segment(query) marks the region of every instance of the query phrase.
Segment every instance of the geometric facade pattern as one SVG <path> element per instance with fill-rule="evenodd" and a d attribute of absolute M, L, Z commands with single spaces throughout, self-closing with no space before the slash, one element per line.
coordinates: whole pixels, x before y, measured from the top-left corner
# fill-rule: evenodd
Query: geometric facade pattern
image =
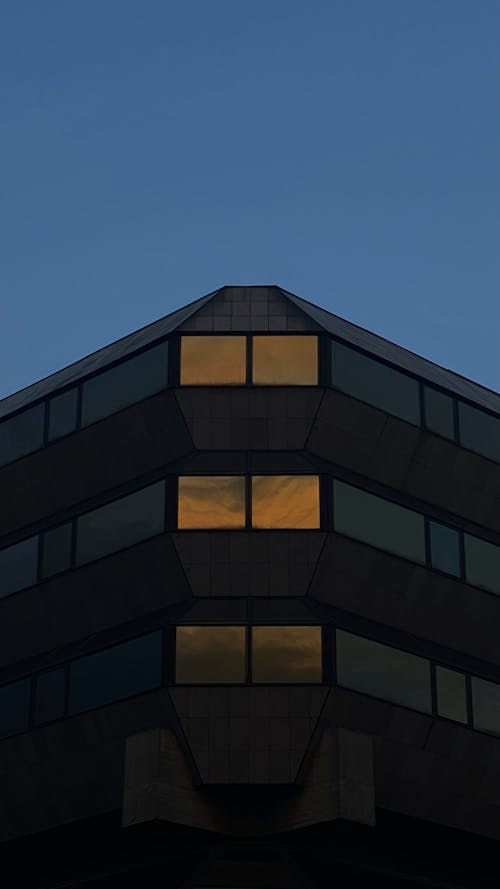
<path fill-rule="evenodd" d="M 500 395 L 384 340 L 276 286 L 225 286 L 0 402 L 0 846 L 11 887 L 142 885 L 146 886 L 302 889 L 338 885 L 487 887 L 495 871 L 500 829 Z"/>

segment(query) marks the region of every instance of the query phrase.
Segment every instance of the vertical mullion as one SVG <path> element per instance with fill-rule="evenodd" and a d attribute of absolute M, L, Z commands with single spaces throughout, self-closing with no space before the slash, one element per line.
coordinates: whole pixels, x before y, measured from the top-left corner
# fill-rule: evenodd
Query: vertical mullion
<path fill-rule="evenodd" d="M 434 661 L 429 661 L 430 667 L 431 698 L 431 712 L 433 716 L 438 716 L 437 697 L 437 684 L 436 665 Z"/>
<path fill-rule="evenodd" d="M 71 522 L 71 532 L 70 555 L 70 568 L 72 569 L 76 567 L 76 555 L 77 533 L 77 518 L 74 518 Z"/>
<path fill-rule="evenodd" d="M 43 552 L 45 545 L 45 532 L 41 532 L 38 536 L 37 564 L 37 583 L 41 582 L 42 576 L 43 556 Z"/>
<path fill-rule="evenodd" d="M 245 684 L 253 684 L 252 657 L 252 640 L 253 636 L 252 631 L 253 629 L 252 624 L 247 624 L 246 631 L 246 671 Z"/>
<path fill-rule="evenodd" d="M 337 631 L 337 627 L 333 625 L 330 625 L 331 637 L 331 654 L 332 662 L 331 660 L 332 668 L 331 681 L 333 685 L 338 686 L 337 663 L 337 640 L 336 635 Z"/>
<path fill-rule="evenodd" d="M 472 687 L 471 676 L 469 673 L 465 674 L 466 688 L 467 719 L 468 726 L 474 727 L 473 713 Z"/>
<path fill-rule="evenodd" d="M 430 521 L 428 516 L 424 515 L 424 534 L 425 556 L 425 567 L 432 570 L 431 553 L 430 526 Z"/>
<path fill-rule="evenodd" d="M 69 715 L 70 690 L 71 670 L 71 662 L 67 662 L 64 666 L 65 676 L 64 701 L 64 716 Z"/>
<path fill-rule="evenodd" d="M 35 704 L 36 689 L 37 679 L 38 674 L 34 674 L 31 676 L 30 691 L 29 711 L 28 720 L 28 725 L 30 729 L 34 726 Z"/>
<path fill-rule="evenodd" d="M 425 429 L 427 429 L 427 423 L 425 405 L 425 388 L 423 383 L 420 379 L 418 382 L 419 390 L 419 398 L 420 420 L 420 426 Z"/>
<path fill-rule="evenodd" d="M 76 424 L 76 430 L 80 429 L 82 424 L 82 415 L 83 393 L 83 383 L 80 383 L 77 387 L 77 401 Z"/>
<path fill-rule="evenodd" d="M 466 575 L 465 552 L 465 536 L 463 531 L 457 528 L 459 539 L 459 555 L 460 577 L 465 581 L 467 580 Z"/>
<path fill-rule="evenodd" d="M 252 384 L 253 380 L 253 337 L 251 334 L 247 334 L 246 339 L 246 385 Z"/>
<path fill-rule="evenodd" d="M 43 443 L 42 447 L 46 447 L 48 443 L 49 423 L 49 411 L 50 399 L 46 399 L 44 403 L 45 407 L 44 414 L 44 426 L 43 439 Z"/>
<path fill-rule="evenodd" d="M 245 476 L 245 529 L 252 529 L 252 477 L 248 472 Z"/>
<path fill-rule="evenodd" d="M 459 409 L 459 401 L 457 398 L 453 398 L 453 408 L 454 430 L 454 440 L 460 445 L 460 432 Z"/>

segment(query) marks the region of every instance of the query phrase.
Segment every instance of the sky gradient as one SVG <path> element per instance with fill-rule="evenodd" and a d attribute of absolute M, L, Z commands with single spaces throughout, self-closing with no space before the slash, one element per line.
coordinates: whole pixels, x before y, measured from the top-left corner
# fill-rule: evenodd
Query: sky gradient
<path fill-rule="evenodd" d="M 493 389 L 500 390 L 499 171 L 499 5 L 497 0 L 311 0 L 84 0 L 2 0 L 0 14 L 0 397 L 11 393 L 224 284 L 276 284 Z"/>

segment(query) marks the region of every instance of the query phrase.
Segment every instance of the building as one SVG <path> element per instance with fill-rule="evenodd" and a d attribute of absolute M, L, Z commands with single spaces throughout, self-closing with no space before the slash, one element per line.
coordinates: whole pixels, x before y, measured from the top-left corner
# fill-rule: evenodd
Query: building
<path fill-rule="evenodd" d="M 500 819 L 500 396 L 276 287 L 223 287 L 0 402 L 0 849 L 5 889 L 148 887 L 245 889 L 312 889 L 316 887 L 484 887 L 498 884 Z"/>

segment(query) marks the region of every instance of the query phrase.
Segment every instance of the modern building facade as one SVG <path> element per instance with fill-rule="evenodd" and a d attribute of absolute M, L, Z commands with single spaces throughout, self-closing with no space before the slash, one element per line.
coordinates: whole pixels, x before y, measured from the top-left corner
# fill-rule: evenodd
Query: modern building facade
<path fill-rule="evenodd" d="M 500 834 L 500 396 L 276 287 L 224 287 L 0 402 L 0 844 L 4 887 L 181 887 L 185 889 L 311 889 L 324 886 L 484 887 L 498 884 Z"/>

